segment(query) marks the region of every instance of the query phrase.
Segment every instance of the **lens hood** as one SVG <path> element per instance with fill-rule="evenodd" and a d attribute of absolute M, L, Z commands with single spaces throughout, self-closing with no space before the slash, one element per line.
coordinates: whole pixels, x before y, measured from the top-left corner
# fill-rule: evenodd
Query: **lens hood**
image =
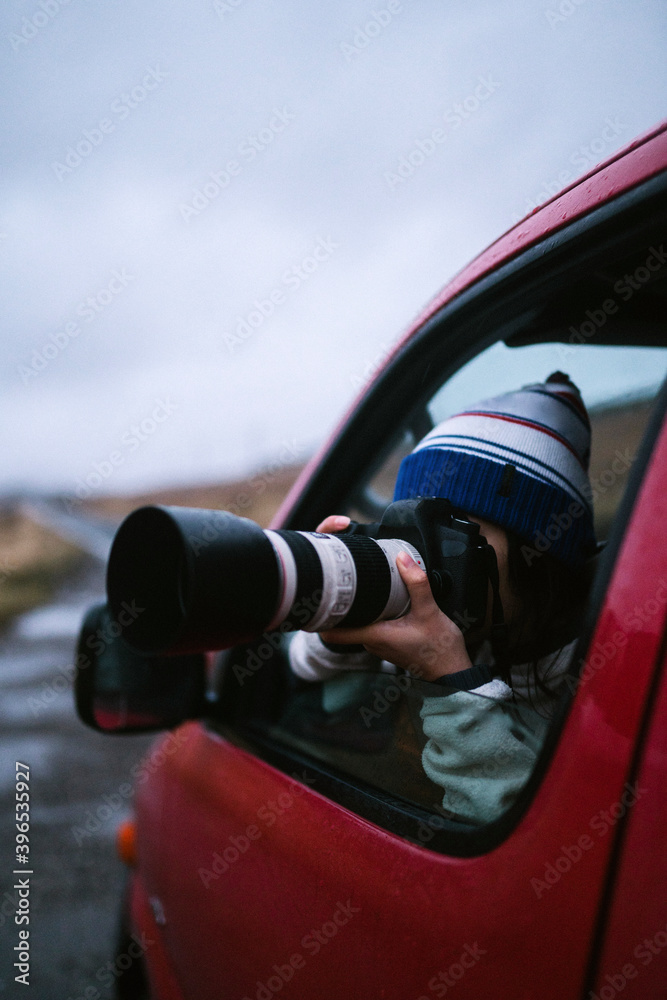
<path fill-rule="evenodd" d="M 123 627 L 123 639 L 137 651 L 151 654 L 193 653 L 226 648 L 261 634 L 273 617 L 281 584 L 281 571 L 273 548 L 262 529 L 254 522 L 225 511 L 181 507 L 145 506 L 131 513 L 119 527 L 112 546 L 107 569 L 107 595 L 113 618 Z"/>

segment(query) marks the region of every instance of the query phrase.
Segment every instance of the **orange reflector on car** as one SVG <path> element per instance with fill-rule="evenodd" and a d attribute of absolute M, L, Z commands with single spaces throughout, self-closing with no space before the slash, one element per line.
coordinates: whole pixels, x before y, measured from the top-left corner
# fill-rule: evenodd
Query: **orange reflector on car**
<path fill-rule="evenodd" d="M 132 867 L 136 866 L 136 825 L 134 820 L 126 820 L 119 825 L 116 834 L 116 844 L 117 852 L 120 858 L 127 866 Z"/>

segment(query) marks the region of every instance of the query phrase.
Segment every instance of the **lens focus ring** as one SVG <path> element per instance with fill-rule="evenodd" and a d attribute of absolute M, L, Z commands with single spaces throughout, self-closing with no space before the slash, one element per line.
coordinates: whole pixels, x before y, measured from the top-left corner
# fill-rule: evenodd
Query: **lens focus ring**
<path fill-rule="evenodd" d="M 349 611 L 341 623 L 346 627 L 357 627 L 369 624 L 377 620 L 385 608 L 389 595 L 391 580 L 387 558 L 382 550 L 373 539 L 362 535 L 341 535 L 340 538 L 352 555 L 357 571 L 357 582 L 356 593 Z"/>

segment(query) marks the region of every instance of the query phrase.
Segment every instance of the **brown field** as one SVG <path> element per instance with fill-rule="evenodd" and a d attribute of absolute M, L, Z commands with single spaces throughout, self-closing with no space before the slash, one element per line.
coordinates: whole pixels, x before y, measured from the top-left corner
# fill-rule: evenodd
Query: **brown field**
<path fill-rule="evenodd" d="M 590 475 L 593 491 L 596 529 L 599 540 L 607 537 L 611 522 L 623 493 L 652 409 L 652 401 L 644 400 L 590 413 L 592 429 L 592 450 L 590 466 Z"/>
<path fill-rule="evenodd" d="M 234 514 L 250 518 L 264 527 L 268 525 L 302 469 L 301 465 L 261 471 L 251 477 L 227 483 L 171 488 L 127 496 L 107 496 L 84 502 L 81 509 L 85 513 L 118 521 L 137 507 L 148 504 L 158 504 L 230 510 Z"/>

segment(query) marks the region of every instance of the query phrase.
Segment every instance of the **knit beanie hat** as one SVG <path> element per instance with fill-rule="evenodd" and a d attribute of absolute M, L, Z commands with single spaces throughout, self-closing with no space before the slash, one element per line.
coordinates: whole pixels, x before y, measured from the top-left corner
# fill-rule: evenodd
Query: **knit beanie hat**
<path fill-rule="evenodd" d="M 546 552 L 563 562 L 575 567 L 595 550 L 591 487 L 588 475 L 591 433 L 588 415 L 579 391 L 564 373 L 555 372 L 543 383 L 534 384 L 487 400 L 443 421 L 432 430 L 401 463 L 393 500 L 425 496 L 443 497 L 463 511 L 515 532 L 537 552 Z"/>

